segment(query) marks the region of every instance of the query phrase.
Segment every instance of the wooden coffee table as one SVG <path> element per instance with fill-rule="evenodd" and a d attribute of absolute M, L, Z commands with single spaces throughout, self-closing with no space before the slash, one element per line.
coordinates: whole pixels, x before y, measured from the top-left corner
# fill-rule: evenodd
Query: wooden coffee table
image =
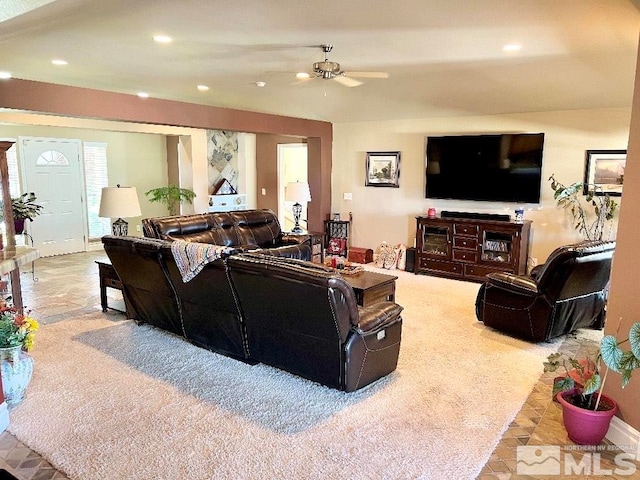
<path fill-rule="evenodd" d="M 359 273 L 350 275 L 343 275 L 342 278 L 350 284 L 354 290 L 357 300 L 358 305 L 365 307 L 383 301 L 395 301 L 395 280 L 399 277 L 390 275 L 367 271 L 364 271 Z"/>

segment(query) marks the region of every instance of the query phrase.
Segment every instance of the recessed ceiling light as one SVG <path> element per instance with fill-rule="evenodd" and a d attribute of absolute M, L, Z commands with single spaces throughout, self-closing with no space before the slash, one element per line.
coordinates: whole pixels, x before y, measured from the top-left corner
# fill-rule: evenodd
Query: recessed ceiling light
<path fill-rule="evenodd" d="M 0 71 L 0 79 L 8 79 L 12 78 L 12 76 L 10 72 L 4 71 Z"/>
<path fill-rule="evenodd" d="M 301 79 L 306 79 L 310 78 L 310 74 L 305 72 L 300 72 L 296 74 L 296 78 Z"/>
<path fill-rule="evenodd" d="M 200 91 L 208 91 L 209 89 L 209 87 L 201 84 L 202 85 L 198 85 L 197 88 Z"/>
<path fill-rule="evenodd" d="M 150 95 L 146 92 L 138 92 L 138 97 L 143 98 L 148 98 L 149 96 Z"/>
<path fill-rule="evenodd" d="M 59 66 L 63 66 L 68 65 L 68 62 L 62 59 L 54 59 L 50 62 L 54 65 Z"/>
<path fill-rule="evenodd" d="M 172 38 L 166 35 L 160 34 L 153 36 L 154 41 L 158 43 L 167 44 L 172 42 Z"/>
<path fill-rule="evenodd" d="M 256 86 L 257 86 L 261 88 L 265 86 L 267 84 L 263 81 L 259 81 L 255 82 Z"/>
<path fill-rule="evenodd" d="M 522 49 L 522 45 L 518 44 L 507 44 L 503 46 L 503 51 L 508 52 L 513 52 L 518 51 Z"/>

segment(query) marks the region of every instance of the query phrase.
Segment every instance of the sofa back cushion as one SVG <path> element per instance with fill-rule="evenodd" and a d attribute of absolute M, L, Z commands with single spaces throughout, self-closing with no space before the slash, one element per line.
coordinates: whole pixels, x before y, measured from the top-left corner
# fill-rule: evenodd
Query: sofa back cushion
<path fill-rule="evenodd" d="M 297 260 L 251 254 L 229 256 L 227 261 L 232 281 L 242 307 L 246 327 L 248 348 L 252 359 L 283 369 L 300 376 L 340 389 L 344 377 L 345 359 L 344 344 L 349 334 L 351 326 L 358 323 L 358 310 L 353 289 L 338 275 L 319 265 Z"/>
<path fill-rule="evenodd" d="M 228 212 L 233 219 L 239 240 L 239 245 L 256 245 L 265 248 L 280 244 L 282 240 L 282 231 L 277 217 L 274 212 L 268 209 L 263 209 L 259 210 L 251 210 Z"/>
<path fill-rule="evenodd" d="M 236 358 L 244 359 L 248 357 L 244 339 L 244 327 L 240 307 L 231 286 L 227 273 L 226 260 L 220 259 L 207 263 L 201 271 L 190 281 L 184 282 L 173 255 L 170 244 L 161 247 L 161 259 L 175 290 L 180 304 L 184 334 L 186 338 L 194 344 L 212 351 Z"/>
<path fill-rule="evenodd" d="M 171 241 L 177 239 L 194 242 L 214 244 L 224 246 L 258 246 L 264 248 L 281 245 L 282 239 L 282 233 L 278 219 L 274 212 L 268 209 L 261 209 L 257 210 L 245 210 L 229 212 L 215 212 L 199 214 L 158 217 L 143 219 L 144 235 L 150 237 Z"/>
<path fill-rule="evenodd" d="M 536 278 L 539 291 L 545 292 L 552 301 L 556 301 L 579 297 L 598 292 L 603 292 L 609 281 L 613 255 L 615 248 L 615 241 L 585 241 L 580 243 L 561 247 L 552 252 L 542 268 Z"/>
<path fill-rule="evenodd" d="M 142 323 L 147 323 L 179 335 L 183 335 L 178 300 L 167 275 L 160 261 L 160 248 L 167 243 L 154 239 L 148 239 L 136 237 L 125 237 L 108 235 L 102 238 L 105 251 L 122 283 L 129 318 L 133 318 Z"/>
<path fill-rule="evenodd" d="M 227 212 L 210 213 L 151 218 L 143 220 L 145 227 L 145 235 L 152 235 L 157 238 L 170 241 L 178 239 L 194 242 L 214 244 L 224 246 L 236 246 L 241 244 L 236 231 L 234 220 Z"/>

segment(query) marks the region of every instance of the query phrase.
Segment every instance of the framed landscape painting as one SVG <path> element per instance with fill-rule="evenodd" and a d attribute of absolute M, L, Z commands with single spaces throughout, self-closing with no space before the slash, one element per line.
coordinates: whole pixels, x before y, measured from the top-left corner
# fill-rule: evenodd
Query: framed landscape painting
<path fill-rule="evenodd" d="M 366 175 L 365 186 L 388 187 L 399 188 L 400 158 L 400 151 L 396 152 L 367 152 L 366 161 Z"/>
<path fill-rule="evenodd" d="M 586 154 L 583 193 L 586 196 L 590 191 L 597 195 L 602 195 L 621 196 L 622 191 L 627 152 L 626 150 L 587 150 Z"/>

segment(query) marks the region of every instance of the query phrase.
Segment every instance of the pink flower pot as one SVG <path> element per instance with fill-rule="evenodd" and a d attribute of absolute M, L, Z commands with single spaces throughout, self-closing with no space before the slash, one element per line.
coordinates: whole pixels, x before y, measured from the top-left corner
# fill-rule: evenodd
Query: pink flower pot
<path fill-rule="evenodd" d="M 558 392 L 557 399 L 563 410 L 563 421 L 570 440 L 581 445 L 597 445 L 601 443 L 607 433 L 611 419 L 617 413 L 618 409 L 617 403 L 609 397 L 603 394 L 601 400 L 601 404 L 604 399 L 609 405 L 613 405 L 612 409 L 594 411 L 578 407 L 568 402 L 565 398 L 575 393 L 575 389 L 563 392 Z"/>

